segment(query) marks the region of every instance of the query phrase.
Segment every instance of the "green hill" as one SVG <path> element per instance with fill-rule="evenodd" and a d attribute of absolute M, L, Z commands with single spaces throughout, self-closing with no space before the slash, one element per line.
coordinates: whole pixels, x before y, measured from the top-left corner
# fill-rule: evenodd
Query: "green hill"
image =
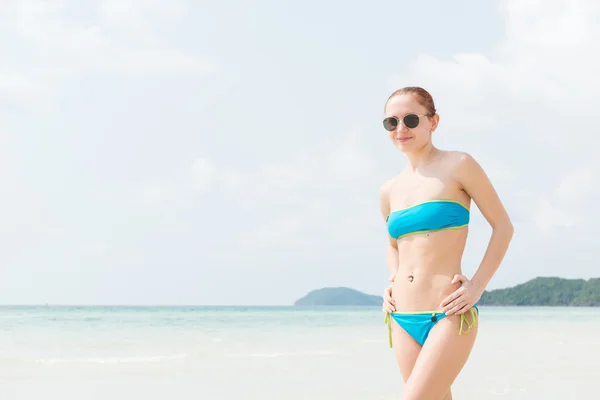
<path fill-rule="evenodd" d="M 600 277 L 587 280 L 581 279 L 569 279 L 554 277 L 538 277 L 513 287 L 492 290 L 484 292 L 479 302 L 480 305 L 516 306 L 600 306 Z M 381 296 L 376 296 L 363 293 L 357 290 L 345 287 L 327 287 L 312 291 L 295 302 L 294 306 L 381 306 L 383 300 Z"/>
<path fill-rule="evenodd" d="M 351 288 L 341 287 L 330 287 L 313 290 L 293 304 L 296 306 L 315 306 L 313 305 L 336 306 L 340 305 L 349 306 L 381 306 L 383 300 L 381 296 L 375 296 L 366 294 Z"/>
<path fill-rule="evenodd" d="M 491 290 L 484 293 L 479 302 L 482 305 L 512 305 L 543 306 L 600 306 L 600 278 L 595 278 L 587 280 L 581 279 L 569 279 L 554 277 L 539 277 L 523 283 L 509 288 Z"/>

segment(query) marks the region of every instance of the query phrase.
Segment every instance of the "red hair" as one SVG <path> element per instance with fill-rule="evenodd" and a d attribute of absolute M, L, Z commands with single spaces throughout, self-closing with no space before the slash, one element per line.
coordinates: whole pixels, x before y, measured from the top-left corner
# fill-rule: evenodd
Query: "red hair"
<path fill-rule="evenodd" d="M 385 111 L 385 107 L 391 98 L 397 95 L 406 94 L 410 94 L 416 97 L 417 101 L 428 110 L 431 115 L 436 115 L 436 110 L 435 105 L 432 97 L 428 91 L 420 87 L 414 86 L 409 86 L 397 90 L 390 95 L 385 104 L 384 109 Z"/>

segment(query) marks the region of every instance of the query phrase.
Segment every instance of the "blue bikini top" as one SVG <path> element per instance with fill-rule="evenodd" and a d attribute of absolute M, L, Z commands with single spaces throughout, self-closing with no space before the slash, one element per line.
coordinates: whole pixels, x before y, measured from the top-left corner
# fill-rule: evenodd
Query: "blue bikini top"
<path fill-rule="evenodd" d="M 395 239 L 408 235 L 432 231 L 463 227 L 468 225 L 470 220 L 470 213 L 469 209 L 457 201 L 449 200 L 431 200 L 407 208 L 394 211 L 389 214 L 386 219 L 387 227 L 389 235 Z"/>

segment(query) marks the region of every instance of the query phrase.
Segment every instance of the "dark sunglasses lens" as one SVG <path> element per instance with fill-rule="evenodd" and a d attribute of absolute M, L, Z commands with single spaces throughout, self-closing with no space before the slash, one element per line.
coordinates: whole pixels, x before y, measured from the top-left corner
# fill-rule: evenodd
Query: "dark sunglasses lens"
<path fill-rule="evenodd" d="M 408 114 L 410 115 L 406 115 L 403 120 L 404 123 L 407 128 L 415 128 L 418 126 L 419 122 L 419 118 L 417 115 L 413 114 Z"/>
<path fill-rule="evenodd" d="M 395 130 L 397 128 L 398 124 L 397 118 L 389 117 L 383 120 L 383 125 L 386 130 L 391 131 Z"/>

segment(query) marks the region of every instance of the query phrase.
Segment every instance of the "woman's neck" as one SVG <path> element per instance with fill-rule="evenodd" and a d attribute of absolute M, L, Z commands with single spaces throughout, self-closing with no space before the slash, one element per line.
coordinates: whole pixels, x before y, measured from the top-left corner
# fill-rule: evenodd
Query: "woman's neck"
<path fill-rule="evenodd" d="M 407 163 L 406 168 L 413 172 L 422 167 L 428 164 L 439 155 L 440 151 L 436 148 L 430 143 L 421 149 L 415 152 L 409 153 L 405 153 L 407 158 Z"/>

